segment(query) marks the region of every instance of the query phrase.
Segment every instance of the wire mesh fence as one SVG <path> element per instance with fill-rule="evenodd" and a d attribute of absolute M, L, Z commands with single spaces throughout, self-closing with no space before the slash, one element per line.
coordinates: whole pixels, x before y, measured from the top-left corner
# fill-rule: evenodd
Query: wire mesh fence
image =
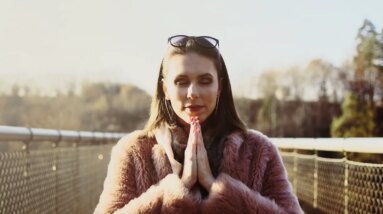
<path fill-rule="evenodd" d="M 0 213 L 34 213 L 38 214 L 45 213 L 92 213 L 98 201 L 98 198 L 102 190 L 103 181 L 106 175 L 106 168 L 109 161 L 111 148 L 114 144 L 100 144 L 96 145 L 78 146 L 67 148 L 63 147 L 51 148 L 40 148 L 36 150 L 29 150 L 13 152 L 0 151 Z"/>
<path fill-rule="evenodd" d="M 360 163 L 348 160 L 346 158 L 336 159 L 319 157 L 315 155 L 308 155 L 298 154 L 294 152 L 281 152 L 282 158 L 294 190 L 300 200 L 301 201 L 311 205 L 318 210 L 324 213 L 360 213 L 383 214 L 383 164 Z"/>
<path fill-rule="evenodd" d="M 34 130 L 21 127 L 8 127 L 0 126 L 0 214 L 43 213 L 92 213 L 98 201 L 106 174 L 106 170 L 110 157 L 111 148 L 123 134 L 80 132 L 49 130 L 38 129 Z"/>
<path fill-rule="evenodd" d="M 115 143 L 122 135 L 113 137 L 108 140 L 101 136 L 97 137 L 89 133 L 80 138 L 68 135 L 69 140 L 61 136 L 55 141 L 38 140 L 36 139 L 54 138 L 51 136 L 35 136 L 34 141 L 28 134 L 18 135 L 6 133 L 0 128 L 0 214 L 18 213 L 92 213 L 98 201 L 106 174 L 110 156 L 111 149 Z M 295 149 L 293 152 L 280 152 L 294 190 L 300 200 L 310 205 L 314 208 L 324 213 L 383 213 L 383 164 L 374 164 L 354 162 L 343 158 L 336 159 L 319 157 L 315 154 L 311 155 L 298 154 Z"/>
<path fill-rule="evenodd" d="M 349 213 L 363 213 L 367 210 L 371 213 L 383 213 L 383 164 L 370 164 L 348 161 L 348 207 Z"/>

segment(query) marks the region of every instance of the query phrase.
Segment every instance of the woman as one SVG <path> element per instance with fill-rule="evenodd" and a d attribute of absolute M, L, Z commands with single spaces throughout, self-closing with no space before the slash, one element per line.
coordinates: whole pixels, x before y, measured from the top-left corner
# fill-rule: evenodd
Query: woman
<path fill-rule="evenodd" d="M 144 130 L 134 132 L 121 139 L 113 148 L 103 192 L 94 213 L 303 213 L 297 200 L 293 194 L 283 165 L 275 147 L 267 137 L 256 131 L 247 129 L 236 113 L 226 66 L 218 48 L 219 43 L 217 39 L 208 36 L 196 37 L 179 35 L 168 38 L 169 47 L 162 62 L 157 82 L 156 94 L 153 98 L 150 117 Z"/>

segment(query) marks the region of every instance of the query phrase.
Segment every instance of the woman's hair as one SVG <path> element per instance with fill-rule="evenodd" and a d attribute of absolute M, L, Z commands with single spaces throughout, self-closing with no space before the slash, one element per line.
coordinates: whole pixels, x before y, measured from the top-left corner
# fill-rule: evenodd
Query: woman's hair
<path fill-rule="evenodd" d="M 218 105 L 216 108 L 207 119 L 202 128 L 207 127 L 212 130 L 213 135 L 220 135 L 227 134 L 233 131 L 240 131 L 244 136 L 247 131 L 246 125 L 244 123 L 239 117 L 236 111 L 232 94 L 231 86 L 226 66 L 218 48 L 208 48 L 201 46 L 193 39 L 189 38 L 185 46 L 181 47 L 174 47 L 170 45 L 168 50 L 162 60 L 157 81 L 156 91 L 152 99 L 150 114 L 149 119 L 145 127 L 144 132 L 149 136 L 153 136 L 153 131 L 164 122 L 168 123 L 169 125 L 173 125 L 177 120 L 176 115 L 171 106 L 170 101 L 166 100 L 162 85 L 163 83 L 162 79 L 165 77 L 166 73 L 167 62 L 173 55 L 184 55 L 188 53 L 193 52 L 212 60 L 218 73 L 218 79 L 220 86 L 220 91 Z"/>

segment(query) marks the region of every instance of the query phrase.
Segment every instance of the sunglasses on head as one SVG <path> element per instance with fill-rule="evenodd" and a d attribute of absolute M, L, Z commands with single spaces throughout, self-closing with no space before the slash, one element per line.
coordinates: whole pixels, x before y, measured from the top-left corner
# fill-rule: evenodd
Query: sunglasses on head
<path fill-rule="evenodd" d="M 199 46 L 206 48 L 214 48 L 218 46 L 219 46 L 219 40 L 215 38 L 208 36 L 194 36 L 180 35 L 176 35 L 168 38 L 168 41 L 172 46 L 177 47 L 185 47 L 187 43 L 190 39 L 194 40 Z"/>

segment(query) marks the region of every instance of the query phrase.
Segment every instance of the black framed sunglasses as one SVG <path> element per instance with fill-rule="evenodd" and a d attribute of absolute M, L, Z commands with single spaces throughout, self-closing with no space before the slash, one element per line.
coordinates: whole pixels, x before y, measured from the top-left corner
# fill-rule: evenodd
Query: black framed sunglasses
<path fill-rule="evenodd" d="M 176 47 L 185 47 L 189 39 L 193 39 L 196 43 L 202 47 L 207 48 L 214 48 L 219 46 L 219 40 L 213 37 L 207 36 L 194 36 L 180 35 L 176 35 L 168 38 L 168 42 L 173 46 Z"/>

